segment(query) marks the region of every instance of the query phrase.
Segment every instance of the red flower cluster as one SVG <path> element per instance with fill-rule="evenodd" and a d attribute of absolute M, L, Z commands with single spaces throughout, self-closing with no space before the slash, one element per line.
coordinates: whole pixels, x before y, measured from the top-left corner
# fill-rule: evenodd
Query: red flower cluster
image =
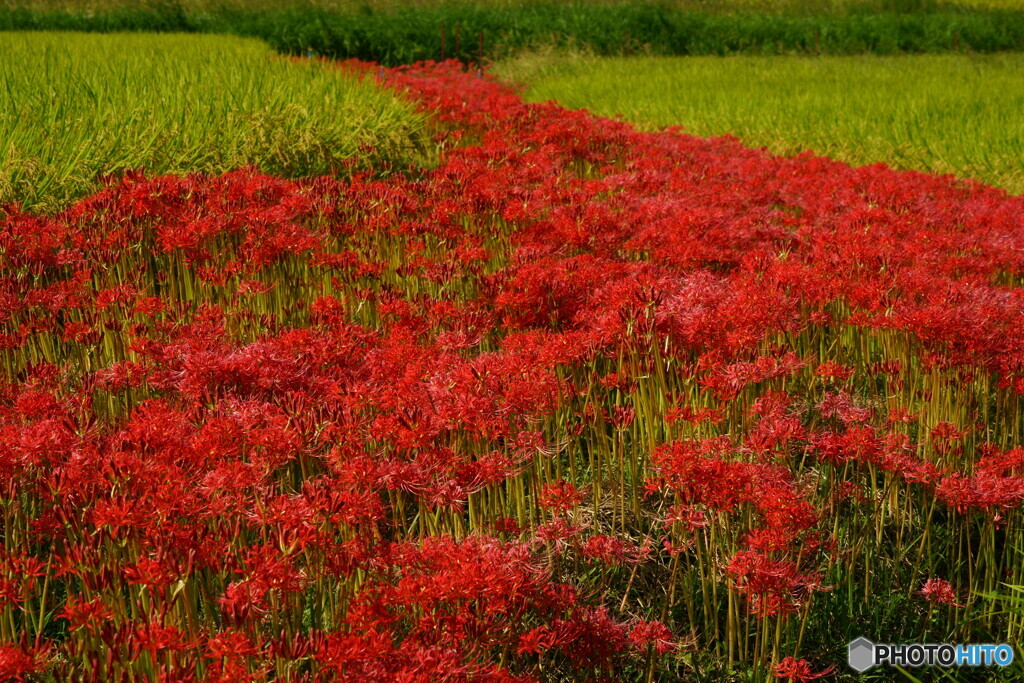
<path fill-rule="evenodd" d="M 6 207 L 0 216 L 0 502 L 4 523 L 0 573 L 0 676 L 106 680 L 385 680 L 591 678 L 635 670 L 685 672 L 677 634 L 752 663 L 771 650 L 794 652 L 785 619 L 811 619 L 827 578 L 860 570 L 853 550 L 876 556 L 892 550 L 879 529 L 890 520 L 910 544 L 913 524 L 952 523 L 951 540 L 1018 529 L 1024 493 L 1024 452 L 1016 445 L 1018 396 L 1024 392 L 1023 200 L 977 184 L 874 166 L 856 169 L 815 157 L 777 158 L 727 139 L 701 140 L 673 131 L 650 133 L 550 104 L 526 105 L 511 88 L 448 63 L 382 71 L 382 80 L 434 113 L 443 154 L 438 167 L 419 172 L 286 181 L 248 169 L 218 177 L 147 177 L 133 173 L 54 217 Z M 994 586 L 1010 556 L 977 561 L 971 549 L 1014 547 L 992 537 L 963 551 L 951 577 L 974 592 Z M 790 657 L 773 663 L 780 678 L 814 680 L 810 663 Z M 922 593 L 936 604 L 954 604 L 950 592 L 930 581 Z"/>

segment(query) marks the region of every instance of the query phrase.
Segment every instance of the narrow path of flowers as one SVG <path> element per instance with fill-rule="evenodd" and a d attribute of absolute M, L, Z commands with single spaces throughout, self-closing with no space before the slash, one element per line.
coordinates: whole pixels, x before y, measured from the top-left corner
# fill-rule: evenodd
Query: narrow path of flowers
<path fill-rule="evenodd" d="M 525 105 L 510 87 L 447 63 L 379 71 L 380 80 L 417 101 L 438 120 L 442 164 L 415 177 L 396 175 L 286 181 L 246 170 L 219 177 L 127 177 L 56 216 L 29 215 L 9 206 L 0 217 L 0 677 L 104 680 L 523 680 L 719 678 L 732 666 L 804 682 L 830 671 L 854 636 L 1019 639 L 1023 618 L 983 595 L 1021 578 L 1024 356 L 1024 200 L 972 182 L 803 157 L 780 159 L 727 139 L 701 140 L 673 131 L 653 134 L 553 105 Z"/>

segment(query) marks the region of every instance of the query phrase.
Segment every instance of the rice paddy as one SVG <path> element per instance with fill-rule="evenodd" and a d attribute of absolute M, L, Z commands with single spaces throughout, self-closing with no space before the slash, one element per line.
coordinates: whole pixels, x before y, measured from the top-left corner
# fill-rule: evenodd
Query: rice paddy
<path fill-rule="evenodd" d="M 602 116 L 620 116 L 645 129 L 677 125 L 696 136 L 735 135 L 746 144 L 789 155 L 808 150 L 859 165 L 880 162 L 902 169 L 913 169 L 978 179 L 1018 194 L 1024 190 L 1024 82 L 1018 77 L 1024 67 L 1024 54 L 936 55 L 809 57 L 664 57 L 596 58 L 578 54 L 529 55 L 501 63 L 495 71 L 507 79 L 529 83 L 527 99 L 537 102 L 552 99 L 567 107 L 587 109 Z"/>
<path fill-rule="evenodd" d="M 426 119 L 393 93 L 332 65 L 280 57 L 260 41 L 233 37 L 147 34 L 103 35 L 45 33 L 0 33 L 0 178 L 0 203 L 19 202 L 28 208 L 55 209 L 100 187 L 99 176 L 139 168 L 155 173 L 222 172 L 249 165 L 284 176 L 316 175 L 343 169 L 350 160 L 367 167 L 376 163 L 409 163 L 427 153 L 423 133 Z"/>

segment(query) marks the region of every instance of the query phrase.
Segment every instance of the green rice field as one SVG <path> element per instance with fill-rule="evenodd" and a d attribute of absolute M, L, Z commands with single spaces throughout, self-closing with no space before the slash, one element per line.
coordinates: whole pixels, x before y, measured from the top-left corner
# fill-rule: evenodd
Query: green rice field
<path fill-rule="evenodd" d="M 884 162 L 898 168 L 924 170 L 975 178 L 1017 193 L 1024 191 L 1024 115 L 1024 55 L 1007 53 L 994 55 L 791 57 L 682 57 L 597 58 L 578 55 L 531 55 L 504 62 L 495 70 L 504 77 L 529 84 L 527 97 L 534 101 L 555 100 L 569 108 L 585 108 L 604 116 L 620 116 L 648 129 L 676 125 L 697 136 L 736 135 L 749 145 L 764 146 L 783 155 L 809 150 L 856 164 Z"/>
<path fill-rule="evenodd" d="M 153 173 L 221 172 L 250 164 L 271 173 L 293 176 L 327 173 L 358 155 L 360 163 L 407 162 L 423 153 L 422 134 L 425 119 L 392 94 L 337 67 L 281 57 L 259 41 L 234 37 L 138 34 L 114 35 L 0 33 L 0 131 L 0 203 L 18 201 L 27 207 L 54 208 L 98 188 L 97 175 L 142 167 Z"/>

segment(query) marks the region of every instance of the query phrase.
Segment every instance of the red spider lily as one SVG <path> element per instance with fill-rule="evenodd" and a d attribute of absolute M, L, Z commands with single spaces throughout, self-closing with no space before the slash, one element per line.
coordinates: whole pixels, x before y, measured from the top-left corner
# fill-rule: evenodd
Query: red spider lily
<path fill-rule="evenodd" d="M 606 564 L 619 564 L 625 559 L 628 549 L 627 544 L 620 539 L 604 535 L 594 535 L 587 538 L 580 551 L 584 557 Z"/>
<path fill-rule="evenodd" d="M 563 514 L 582 502 L 584 494 L 577 490 L 574 485 L 564 480 L 558 480 L 544 487 L 539 496 L 538 503 L 543 507 L 552 509 L 557 514 Z"/>
<path fill-rule="evenodd" d="M 158 559 L 142 557 L 132 566 L 126 567 L 122 572 L 129 584 L 140 584 L 152 588 L 159 588 L 170 585 L 177 579 L 177 572 L 165 562 Z"/>
<path fill-rule="evenodd" d="M 716 367 L 712 365 L 709 373 L 701 382 L 703 386 L 714 392 L 718 400 L 730 400 L 745 386 L 788 375 L 803 367 L 804 363 L 792 351 L 779 359 L 773 356 L 761 356 L 752 362 L 740 362 Z"/>
<path fill-rule="evenodd" d="M 96 632 L 102 624 L 113 616 L 108 608 L 99 596 L 87 601 L 78 599 L 74 597 L 69 598 L 64 607 L 61 616 L 69 621 L 69 629 L 73 630 L 85 627 L 90 631 Z"/>
<path fill-rule="evenodd" d="M 725 568 L 726 574 L 730 576 L 733 582 L 733 588 L 745 596 L 750 607 L 759 618 L 766 618 L 780 613 L 785 614 L 795 611 L 810 592 L 823 589 L 819 575 L 801 572 L 795 563 L 783 560 L 772 560 L 756 551 L 739 551 Z"/>
<path fill-rule="evenodd" d="M 523 530 L 515 519 L 506 517 L 495 519 L 494 525 L 495 531 L 515 536 L 521 534 Z"/>
<path fill-rule="evenodd" d="M 663 623 L 656 621 L 644 621 L 640 620 L 634 625 L 629 635 L 629 640 L 635 647 L 644 648 L 651 644 L 658 654 L 664 654 L 677 648 L 678 646 L 672 633 Z"/>
<path fill-rule="evenodd" d="M 666 412 L 666 420 L 670 425 L 680 420 L 688 422 L 692 425 L 696 425 L 706 421 L 716 424 L 723 419 L 722 410 L 717 408 L 705 408 L 695 409 L 687 406 L 669 408 Z"/>
<path fill-rule="evenodd" d="M 889 410 L 888 421 L 893 423 L 898 422 L 908 424 L 915 421 L 920 415 L 912 413 L 905 408 L 898 407 Z"/>
<path fill-rule="evenodd" d="M 794 683 L 803 683 L 825 677 L 830 675 L 834 672 L 835 667 L 831 666 L 824 670 L 815 673 L 811 668 L 810 663 L 803 659 L 796 659 L 791 656 L 785 658 L 778 663 L 775 667 L 774 673 L 777 679 L 792 681 Z"/>
<path fill-rule="evenodd" d="M 239 631 L 224 631 L 209 638 L 207 642 L 207 656 L 214 658 L 244 659 L 250 657 L 258 652 L 257 648 L 252 642 L 249 636 Z"/>
<path fill-rule="evenodd" d="M 42 672 L 45 668 L 50 652 L 50 644 L 34 647 L 28 647 L 6 644 L 0 644 L 0 677 L 6 680 L 19 681 L 25 681 L 28 677 Z"/>
<path fill-rule="evenodd" d="M 927 579 L 918 592 L 930 602 L 936 604 L 952 605 L 958 607 L 965 606 L 956 602 L 956 595 L 955 591 L 950 583 L 943 579 Z"/>
<path fill-rule="evenodd" d="M 147 623 L 137 628 L 133 634 L 132 639 L 133 646 L 154 656 L 159 652 L 170 651 L 183 651 L 195 647 L 194 641 L 186 638 L 185 634 L 174 625 L 163 625 L 156 623 Z"/>
<path fill-rule="evenodd" d="M 854 368 L 841 365 L 832 361 L 827 361 L 819 365 L 815 370 L 815 375 L 823 378 L 843 381 L 848 379 L 854 375 Z"/>
<path fill-rule="evenodd" d="M 541 627 L 536 627 L 520 637 L 517 648 L 517 652 L 521 654 L 540 654 L 552 648 L 556 642 L 556 638 L 555 634 L 551 632 L 549 628 L 543 626 Z"/>
<path fill-rule="evenodd" d="M 267 591 L 265 587 L 251 582 L 243 581 L 230 584 L 223 597 L 219 598 L 218 602 L 221 609 L 228 618 L 239 623 L 252 618 L 258 618 L 267 612 L 268 605 L 265 599 Z"/>
<path fill-rule="evenodd" d="M 636 414 L 633 408 L 626 406 L 615 405 L 613 409 L 612 413 L 609 417 L 609 422 L 616 430 L 623 430 L 630 426 L 634 421 Z"/>
<path fill-rule="evenodd" d="M 672 506 L 669 510 L 664 520 L 664 524 L 669 527 L 677 523 L 682 523 L 684 527 L 691 531 L 708 526 L 711 521 L 707 510 L 702 509 L 698 506 L 694 505 L 677 504 Z"/>
<path fill-rule="evenodd" d="M 701 634 L 698 643 L 724 656 L 776 641 L 768 616 L 816 621 L 811 600 L 827 555 L 858 590 L 884 601 L 893 554 L 925 524 L 948 525 L 926 548 L 944 537 L 978 540 L 952 579 L 973 592 L 992 578 L 983 567 L 1014 567 L 1000 535 L 1019 528 L 1024 456 L 1010 444 L 1015 394 L 1024 393 L 1021 199 L 976 184 L 812 157 L 778 158 L 730 139 L 702 140 L 671 130 L 653 134 L 551 104 L 526 105 L 512 88 L 447 63 L 382 71 L 380 78 L 432 114 L 442 152 L 437 165 L 412 174 L 348 171 L 346 176 L 284 181 L 248 168 L 216 177 L 127 175 L 55 216 L 0 210 L 0 498 L 10 532 L 0 564 L 0 604 L 19 644 L 0 649 L 0 677 L 207 679 L 258 680 L 285 671 L 356 680 L 611 678 L 642 669 L 676 642 L 653 617 L 662 611 L 698 634 L 727 612 L 725 646 Z M 804 660 L 785 659 L 776 674 L 797 681 L 819 677 Z M 738 633 L 728 607 L 738 592 L 754 619 Z M 46 649 L 53 613 L 70 622 L 71 637 Z M 928 582 L 922 594 L 933 603 L 956 604 L 952 589 Z M 795 628 L 781 628 L 779 651 L 792 651 Z M 667 557 L 630 538 L 657 538 Z M 641 621 L 612 610 L 641 609 Z M 378 67 L 347 64 L 367 76 Z"/>
<path fill-rule="evenodd" d="M 872 417 L 872 411 L 867 408 L 857 406 L 851 396 L 841 392 L 836 393 L 827 393 L 817 407 L 823 417 L 836 417 L 846 424 L 864 423 Z"/>
<path fill-rule="evenodd" d="M 560 517 L 556 517 L 536 528 L 536 537 L 537 541 L 547 544 L 551 544 L 555 549 L 562 549 L 568 546 L 576 536 L 578 536 L 587 527 L 583 525 L 573 525 L 564 518 Z"/>

